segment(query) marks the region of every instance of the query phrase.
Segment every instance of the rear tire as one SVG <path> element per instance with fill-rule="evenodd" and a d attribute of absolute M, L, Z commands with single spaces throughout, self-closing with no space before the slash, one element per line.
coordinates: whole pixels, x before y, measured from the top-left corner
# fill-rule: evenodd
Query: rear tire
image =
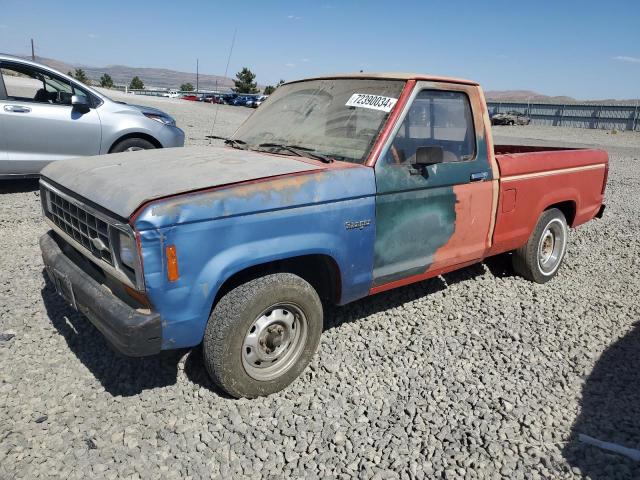
<path fill-rule="evenodd" d="M 206 328 L 203 343 L 203 356 L 205 365 L 214 383 L 235 398 L 245 397 L 250 398 L 268 395 L 282 390 L 298 377 L 308 364 L 316 351 L 323 328 L 323 313 L 322 304 L 317 293 L 310 284 L 297 275 L 286 273 L 278 273 L 264 276 L 241 284 L 224 295 L 213 309 Z"/>
<path fill-rule="evenodd" d="M 523 277 L 531 281 L 542 284 L 552 279 L 556 274 L 565 256 L 568 237 L 568 228 L 565 216 L 560 210 L 553 208 L 542 213 L 527 243 L 514 252 L 512 258 L 514 270 Z"/>
<path fill-rule="evenodd" d="M 152 143 L 146 139 L 138 138 L 129 138 L 119 142 L 112 148 L 110 153 L 118 153 L 128 151 L 134 151 L 141 150 L 154 149 L 157 147 Z"/>

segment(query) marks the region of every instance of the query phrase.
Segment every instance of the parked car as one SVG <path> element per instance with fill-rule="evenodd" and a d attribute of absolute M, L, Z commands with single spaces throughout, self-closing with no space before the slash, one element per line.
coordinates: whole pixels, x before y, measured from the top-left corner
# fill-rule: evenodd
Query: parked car
<path fill-rule="evenodd" d="M 257 97 L 253 97 L 247 100 L 245 106 L 252 108 L 256 108 L 262 104 L 267 97 L 267 96 L 262 95 Z"/>
<path fill-rule="evenodd" d="M 102 93 L 87 86 L 70 77 L 41 64 L 7 55 L 0 55 L 0 179 L 37 177 L 40 171 L 47 163 L 67 158 L 135 150 L 184 146 L 184 132 L 176 126 L 172 117 L 158 109 L 113 101 Z"/>
<path fill-rule="evenodd" d="M 238 94 L 234 93 L 228 93 L 226 94 L 222 94 L 222 98 L 223 102 L 224 103 L 228 105 L 233 105 L 233 101 L 237 98 Z"/>
<path fill-rule="evenodd" d="M 189 101 L 198 101 L 198 95 L 194 94 L 183 94 L 181 97 L 181 99 Z"/>
<path fill-rule="evenodd" d="M 244 95 L 239 95 L 232 100 L 231 104 L 235 106 L 246 106 L 248 101 L 252 98 Z"/>
<path fill-rule="evenodd" d="M 204 94 L 199 100 L 203 102 L 215 104 L 219 104 L 224 103 L 224 102 L 221 95 L 217 94 Z"/>
<path fill-rule="evenodd" d="M 491 116 L 491 125 L 527 125 L 530 123 L 530 119 L 528 116 L 516 111 L 511 111 L 504 113 L 498 113 Z"/>
<path fill-rule="evenodd" d="M 482 90 L 476 82 L 421 75 L 365 73 L 304 80 L 281 85 L 265 105 L 248 118 L 224 147 L 197 147 L 172 151 L 147 151 L 112 157 L 96 157 L 52 164 L 42 172 L 41 194 L 44 216 L 52 230 L 39 239 L 44 262 L 52 283 L 67 302 L 87 316 L 115 348 L 126 355 L 143 356 L 166 350 L 202 345 L 204 363 L 214 383 L 234 397 L 258 397 L 282 390 L 304 370 L 317 348 L 323 328 L 324 305 L 343 304 L 477 263 L 490 256 L 512 251 L 514 271 L 533 282 L 543 283 L 553 279 L 564 260 L 570 229 L 602 215 L 609 160 L 606 151 L 499 145 L 487 150 L 492 141 Z M 75 229 L 79 222 L 101 225 L 99 230 Z"/>
<path fill-rule="evenodd" d="M 179 98 L 181 95 L 179 91 L 174 89 L 172 89 L 167 92 L 161 95 L 161 96 L 169 98 Z"/>

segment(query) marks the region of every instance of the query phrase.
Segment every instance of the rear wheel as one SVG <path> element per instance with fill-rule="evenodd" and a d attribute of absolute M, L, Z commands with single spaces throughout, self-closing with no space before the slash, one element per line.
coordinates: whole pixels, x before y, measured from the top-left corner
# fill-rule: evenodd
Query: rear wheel
<path fill-rule="evenodd" d="M 323 321 L 323 313 L 321 301 L 313 287 L 299 276 L 288 273 L 277 273 L 252 280 L 233 289 L 223 296 L 213 310 L 206 328 L 203 347 L 205 365 L 214 383 L 234 397 L 255 397 L 268 395 L 280 391 L 296 379 L 307 366 L 316 350 L 321 336 Z"/>
<path fill-rule="evenodd" d="M 134 151 L 150 149 L 156 149 L 155 145 L 149 141 L 145 139 L 139 138 L 129 138 L 119 142 L 112 148 L 111 153 L 118 153 L 127 151 Z"/>
<path fill-rule="evenodd" d="M 553 208 L 544 212 L 540 217 L 527 243 L 515 251 L 513 255 L 513 266 L 515 271 L 526 279 L 538 283 L 545 283 L 556 275 L 565 255 L 568 235 L 568 228 L 565 216 L 560 210 Z"/>

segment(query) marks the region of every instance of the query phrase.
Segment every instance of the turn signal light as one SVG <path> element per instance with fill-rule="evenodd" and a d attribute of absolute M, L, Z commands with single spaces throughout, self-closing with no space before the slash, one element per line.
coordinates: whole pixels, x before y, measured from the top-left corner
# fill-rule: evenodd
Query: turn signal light
<path fill-rule="evenodd" d="M 176 249 L 175 245 L 170 245 L 166 247 L 167 271 L 167 276 L 169 281 L 174 282 L 179 279 L 179 273 L 177 256 Z"/>

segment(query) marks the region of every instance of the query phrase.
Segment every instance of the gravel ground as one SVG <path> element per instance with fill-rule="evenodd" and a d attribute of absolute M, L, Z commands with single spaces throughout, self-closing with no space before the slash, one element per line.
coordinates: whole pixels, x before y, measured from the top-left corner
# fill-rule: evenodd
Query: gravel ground
<path fill-rule="evenodd" d="M 143 360 L 117 357 L 89 322 L 66 306 L 45 282 L 36 238 L 45 231 L 33 182 L 2 184 L 0 198 L 0 273 L 0 395 L 0 478 L 238 478 L 526 478 L 639 478 L 639 464 L 576 441 L 580 433 L 640 449 L 640 330 L 635 324 L 640 314 L 640 218 L 640 135 L 528 126 L 496 128 L 500 136 L 594 144 L 608 148 L 611 159 L 606 216 L 572 232 L 566 262 L 556 279 L 542 286 L 514 276 L 503 257 L 432 280 L 372 297 L 329 312 L 319 352 L 301 378 L 282 393 L 254 400 L 232 400 L 214 389 L 208 380 L 198 350 L 170 352 Z M 135 101 L 159 106 L 174 115 L 187 133 L 187 144 L 207 143 L 215 106 L 139 97 Z M 219 135 L 227 135 L 250 111 L 242 107 L 219 107 Z"/>

